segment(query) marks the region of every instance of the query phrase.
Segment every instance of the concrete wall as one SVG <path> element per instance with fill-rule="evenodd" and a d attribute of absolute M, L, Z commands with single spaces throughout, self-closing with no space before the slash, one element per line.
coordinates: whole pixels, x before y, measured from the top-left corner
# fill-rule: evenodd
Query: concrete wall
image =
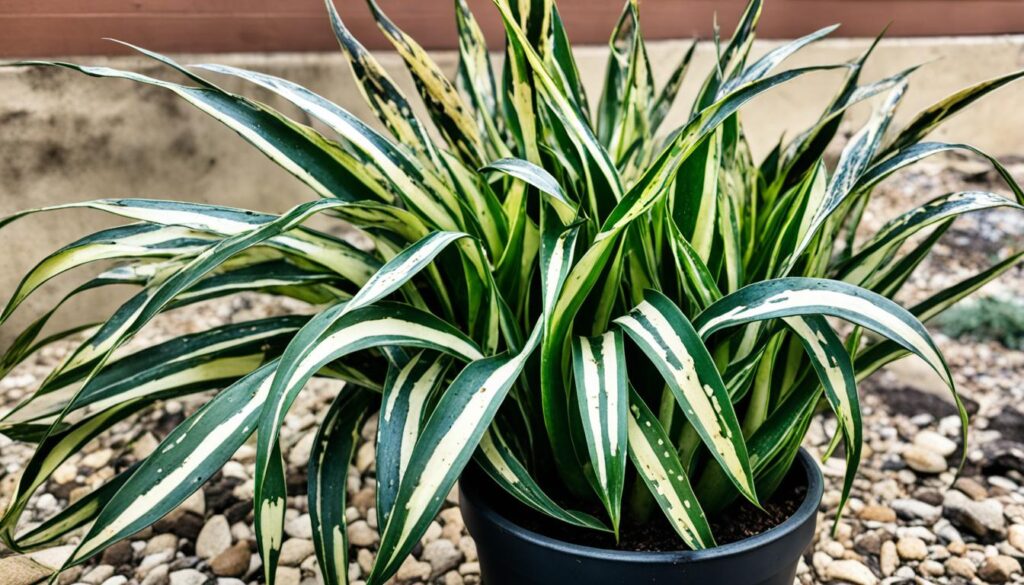
<path fill-rule="evenodd" d="M 133 196 L 214 202 L 276 213 L 314 195 L 227 129 L 166 91 L 117 80 L 103 80 L 55 69 L 0 69 L 0 215 L 24 208 L 104 197 Z M 882 43 L 862 79 L 874 80 L 917 63 L 929 62 L 915 77 L 899 115 L 900 121 L 956 89 L 1024 66 L 1024 37 L 894 39 Z M 832 96 L 842 72 L 815 73 L 772 91 L 745 107 L 742 115 L 756 155 L 773 146 L 782 131 L 792 135 L 812 122 Z M 46 253 L 112 221 L 97 212 L 60 212 L 26 219 L 0 231 L 0 298 L 6 300 L 23 274 Z M 181 55 L 184 63 L 216 61 L 283 76 L 325 95 L 366 120 L 371 119 L 340 54 L 287 54 Z M 1024 153 L 1024 84 L 1018 84 L 982 101 L 939 131 L 936 139 L 969 141 L 1002 156 Z M 28 318 L 41 312 L 83 275 L 58 278 L 36 293 L 0 332 L 0 344 L 4 345 Z M 867 41 L 838 39 L 817 44 L 791 59 L 791 66 L 845 61 L 864 51 Z M 105 291 L 65 310 L 58 322 L 65 325 L 104 315 L 123 297 Z M 689 102 L 712 61 L 713 47 L 702 45 L 682 97 L 668 124 L 675 126 L 685 118 Z M 580 48 L 578 58 L 592 101 L 596 102 L 605 65 L 605 48 Z M 648 47 L 660 83 L 689 43 L 663 40 Z M 174 75 L 139 58 L 80 58 L 82 62 L 130 69 L 174 79 Z M 296 112 L 278 99 L 229 79 L 222 84 L 292 113 Z M 379 57 L 412 95 L 414 90 L 398 59 L 390 53 Z M 457 63 L 452 53 L 437 53 L 436 59 L 450 72 Z M 852 112 L 853 125 L 864 119 L 865 107 Z M 757 54 L 770 49 L 775 43 L 757 44 Z"/>

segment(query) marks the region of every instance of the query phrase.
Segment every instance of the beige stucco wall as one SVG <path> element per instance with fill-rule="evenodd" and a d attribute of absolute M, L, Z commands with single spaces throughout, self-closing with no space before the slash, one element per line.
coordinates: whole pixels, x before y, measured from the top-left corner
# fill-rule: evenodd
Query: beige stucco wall
<path fill-rule="evenodd" d="M 102 80 L 53 69 L 0 69 L 0 215 L 28 207 L 103 197 L 134 196 L 206 201 L 276 212 L 313 196 L 308 190 L 228 130 L 165 91 L 118 80 Z M 916 75 L 900 112 L 900 120 L 956 89 L 1024 66 L 1024 36 L 991 38 L 885 40 L 863 77 L 870 81 L 922 62 L 930 63 Z M 765 153 L 784 131 L 794 133 L 812 122 L 832 96 L 842 72 L 813 73 L 757 99 L 742 111 L 754 152 Z M 0 231 L 0 296 L 5 302 L 21 275 L 46 253 L 112 221 L 96 212 L 61 212 L 27 219 Z M 340 54 L 305 54 L 181 56 L 183 63 L 216 61 L 284 76 L 331 98 L 363 118 L 370 119 Z M 1002 156 L 1024 152 L 1024 84 L 1017 84 L 981 102 L 940 130 L 938 138 L 969 141 Z M 0 332 L 0 346 L 81 276 L 56 279 L 36 294 Z M 816 44 L 789 61 L 792 66 L 847 60 L 862 52 L 868 41 L 838 39 Z M 101 316 L 122 297 L 105 291 L 67 309 L 57 321 L 67 324 Z M 578 59 L 593 102 L 597 100 L 607 52 L 597 47 L 580 49 Z M 648 48 L 659 81 L 666 76 L 689 42 L 656 42 Z M 680 105 L 687 105 L 712 60 L 712 47 L 705 43 L 699 49 Z M 138 58 L 86 58 L 79 61 L 133 69 L 170 78 L 175 76 Z M 381 54 L 380 58 L 411 94 L 411 85 L 395 55 Z M 262 91 L 245 88 L 246 93 L 290 112 L 294 111 Z M 446 52 L 435 56 L 449 72 L 455 68 L 455 55 Z M 689 110 L 677 106 L 670 121 L 678 124 Z M 223 80 L 224 87 L 241 92 L 243 86 L 234 80 Z M 765 42 L 754 49 L 758 54 L 775 45 Z M 854 123 L 865 116 L 863 107 L 852 115 Z"/>

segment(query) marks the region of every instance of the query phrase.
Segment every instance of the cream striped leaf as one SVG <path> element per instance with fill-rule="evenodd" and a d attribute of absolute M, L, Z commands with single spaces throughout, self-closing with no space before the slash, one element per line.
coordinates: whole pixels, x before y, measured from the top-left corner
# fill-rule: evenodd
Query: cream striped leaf
<path fill-rule="evenodd" d="M 275 219 L 275 216 L 241 209 L 215 205 L 163 200 L 125 198 L 121 199 L 102 199 L 27 210 L 0 220 L 0 227 L 30 214 L 64 209 L 89 208 L 132 219 L 165 226 L 176 226 L 219 236 L 234 236 L 254 229 Z M 362 284 L 379 266 L 379 262 L 369 254 L 338 238 L 302 227 L 269 239 L 268 245 L 280 250 L 313 261 L 334 271 L 355 284 Z M 363 202 L 340 208 L 334 208 L 335 212 L 353 213 L 355 219 L 382 221 L 394 207 L 372 202 Z M 414 225 L 408 217 L 401 217 L 406 224 Z M 374 211 L 357 212 L 368 208 Z"/>
<path fill-rule="evenodd" d="M 940 376 L 951 392 L 960 412 L 963 439 L 966 446 L 967 415 L 945 361 L 928 332 L 913 314 L 887 298 L 862 288 L 839 281 L 810 278 L 783 278 L 754 283 L 724 297 L 699 315 L 693 323 L 704 340 L 717 331 L 737 325 L 776 318 L 806 315 L 825 315 L 840 318 L 874 331 L 920 357 Z"/>
<path fill-rule="evenodd" d="M 837 270 L 836 277 L 850 283 L 871 288 L 878 283 L 878 278 L 884 274 L 881 268 L 906 240 L 921 230 L 935 224 L 960 215 L 977 211 L 1002 207 L 1009 207 L 1019 211 L 1024 211 L 1024 207 L 998 194 L 978 191 L 966 191 L 947 194 L 936 198 L 921 206 L 913 209 L 892 220 L 876 232 L 870 240 Z"/>
<path fill-rule="evenodd" d="M 290 101 L 309 115 L 321 121 L 345 139 L 347 144 L 361 154 L 360 162 L 364 173 L 372 168 L 372 175 L 384 190 L 392 196 L 401 198 L 409 207 L 441 229 L 454 230 L 462 223 L 462 213 L 449 188 L 435 175 L 363 122 L 332 102 L 305 88 L 282 78 L 224 65 L 207 64 L 199 66 L 211 71 L 244 79 L 271 91 Z"/>
<path fill-rule="evenodd" d="M 515 354 L 507 354 L 475 360 L 464 368 L 442 395 L 419 438 L 403 477 L 396 502 L 404 503 L 394 508 L 383 531 L 373 570 L 367 580 L 367 585 L 379 585 L 392 576 L 423 534 L 468 461 L 507 393 L 520 374 L 528 358 L 539 343 L 543 324 L 538 323 L 521 351 Z"/>
<path fill-rule="evenodd" d="M 1009 74 L 985 81 L 961 90 L 943 99 L 922 111 L 895 136 L 883 150 L 879 153 L 879 157 L 884 157 L 919 142 L 932 130 L 946 120 L 982 97 L 1024 76 L 1024 69 Z"/>
<path fill-rule="evenodd" d="M 420 161 L 435 171 L 440 170 L 440 159 L 427 130 L 414 115 L 411 105 L 382 66 L 351 33 L 345 26 L 334 5 L 333 0 L 325 0 L 327 11 L 335 35 L 351 66 L 353 75 L 364 98 L 374 110 L 377 116 L 394 137 L 398 143 L 412 149 Z"/>
<path fill-rule="evenodd" d="M 645 484 L 674 529 L 691 549 L 698 550 L 713 547 L 715 543 L 708 522 L 692 489 L 688 477 L 688 472 L 681 463 L 672 442 L 659 421 L 631 386 L 629 394 L 628 443 L 629 456 Z"/>
<path fill-rule="evenodd" d="M 429 413 L 428 401 L 443 380 L 449 362 L 441 355 L 422 351 L 413 355 L 410 360 L 399 368 L 392 367 L 385 382 L 380 414 L 378 422 L 376 460 L 376 507 L 380 525 L 385 525 L 394 507 L 401 481 L 422 427 Z"/>
<path fill-rule="evenodd" d="M 610 517 L 613 531 L 618 534 L 627 455 L 626 443 L 627 393 L 625 355 L 622 333 L 616 329 L 595 337 L 577 337 L 573 339 L 572 354 L 577 400 L 598 493 Z"/>
<path fill-rule="evenodd" d="M 349 565 L 346 519 L 346 509 L 348 469 L 358 441 L 360 426 L 365 416 L 379 401 L 379 397 L 369 391 L 356 387 L 344 387 L 334 400 L 316 434 L 310 456 L 308 468 L 308 502 L 318 563 L 325 585 L 344 585 L 348 583 Z"/>
<path fill-rule="evenodd" d="M 397 27 L 383 12 L 375 0 L 368 0 L 372 14 L 382 32 L 392 43 L 398 53 L 403 59 L 440 133 L 461 155 L 467 164 L 478 166 L 484 161 L 483 145 L 470 109 L 438 66 L 421 46 Z"/>
<path fill-rule="evenodd" d="M 255 430 L 259 411 L 269 392 L 276 360 L 265 365 L 218 394 L 171 432 L 151 456 L 145 460 L 103 508 L 95 522 L 77 547 L 65 566 L 80 564 L 113 543 L 142 529 L 174 509 L 205 482 L 215 471 L 221 467 Z"/>
<path fill-rule="evenodd" d="M 731 400 L 716 366 L 705 345 L 683 313 L 667 297 L 655 291 L 646 291 L 643 301 L 628 314 L 614 320 L 635 342 L 662 375 L 688 420 L 692 424 L 711 453 L 726 471 L 734 484 L 746 498 L 755 503 L 757 499 L 742 433 Z"/>
<path fill-rule="evenodd" d="M 555 178 L 543 168 L 526 160 L 515 158 L 504 158 L 491 162 L 480 170 L 483 171 L 498 171 L 520 180 L 538 189 L 543 193 L 547 195 L 563 224 L 568 224 L 576 218 L 577 207 L 567 196 L 561 186 Z"/>
<path fill-rule="evenodd" d="M 496 427 L 494 422 L 484 433 L 473 459 L 489 477 L 522 502 L 536 510 L 551 517 L 578 527 L 609 532 L 608 527 L 589 514 L 575 510 L 567 510 L 550 498 L 536 482 L 530 472 L 515 454 L 500 431 Z"/>
<path fill-rule="evenodd" d="M 785 323 L 800 339 L 822 386 L 826 397 L 838 421 L 845 445 L 846 469 L 835 521 L 837 526 L 851 492 L 861 459 L 863 439 L 861 412 L 853 364 L 846 347 L 824 317 L 817 316 L 784 317 Z"/>
<path fill-rule="evenodd" d="M 169 258 L 177 256 L 194 256 L 214 243 L 216 239 L 204 234 L 182 227 L 135 224 L 100 231 L 80 239 L 52 253 L 39 263 L 23 278 L 0 316 L 0 323 L 6 320 L 22 301 L 48 280 L 72 269 L 97 261 L 131 258 Z"/>
<path fill-rule="evenodd" d="M 322 367 L 356 351 L 388 345 L 434 349 L 467 361 L 483 358 L 473 342 L 457 329 L 433 315 L 399 304 L 380 303 L 348 312 L 344 311 L 346 304 L 337 305 L 319 314 L 298 332 L 283 353 L 275 373 L 267 401 L 260 414 L 255 476 L 255 519 L 259 550 L 264 563 L 264 574 L 269 583 L 273 578 L 282 541 L 285 508 L 276 504 L 285 500 L 285 480 L 278 440 L 280 426 L 291 405 L 307 381 Z"/>

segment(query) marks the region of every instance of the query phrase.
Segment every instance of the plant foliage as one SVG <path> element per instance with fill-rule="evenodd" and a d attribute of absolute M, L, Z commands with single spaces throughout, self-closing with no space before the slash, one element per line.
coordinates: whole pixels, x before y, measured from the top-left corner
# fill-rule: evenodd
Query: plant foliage
<path fill-rule="evenodd" d="M 627 2 L 611 39 L 611 52 L 601 96 L 587 96 L 553 0 L 494 0 L 507 32 L 502 66 L 494 67 L 484 38 L 464 0 L 455 0 L 461 62 L 454 82 L 370 0 L 375 19 L 407 65 L 430 118 L 420 119 L 385 70 L 349 31 L 329 0 L 327 14 L 359 87 L 381 124 L 371 125 L 310 90 L 271 75 L 219 65 L 181 66 L 165 56 L 137 49 L 189 79 L 186 85 L 115 69 L 54 62 L 20 63 L 67 68 L 98 78 L 125 78 L 173 92 L 237 133 L 321 196 L 280 215 L 177 201 L 106 199 L 26 211 L 2 222 L 53 209 L 89 208 L 134 222 L 92 234 L 49 255 L 26 276 L 3 311 L 2 321 L 51 277 L 95 261 L 118 260 L 118 264 L 68 295 L 113 284 L 135 284 L 137 292 L 83 340 L 31 395 L 0 421 L 0 433 L 38 445 L 0 522 L 0 536 L 14 550 L 38 548 L 82 527 L 86 531 L 67 566 L 78 564 L 161 518 L 195 491 L 255 432 L 257 436 L 254 511 L 267 583 L 272 583 L 282 541 L 286 478 L 278 432 L 292 404 L 313 375 L 347 381 L 320 424 L 307 472 L 316 552 L 327 584 L 346 583 L 345 477 L 361 421 L 379 411 L 376 464 L 381 541 L 369 584 L 384 584 L 413 549 L 471 458 L 510 494 L 542 513 L 582 528 L 619 533 L 620 526 L 659 507 L 688 548 L 714 546 L 708 519 L 740 499 L 763 502 L 787 474 L 818 404 L 834 410 L 846 454 L 845 501 L 860 462 L 862 429 L 856 382 L 885 364 L 912 353 L 924 360 L 957 394 L 948 368 L 923 324 L 1020 260 L 1018 253 L 908 309 L 891 299 L 958 215 L 999 206 L 1021 209 L 1024 193 L 995 159 L 970 146 L 922 141 L 930 131 L 964 107 L 1024 74 L 1015 73 L 965 89 L 925 110 L 901 129 L 892 124 L 913 69 L 870 83 L 860 77 L 873 46 L 853 62 L 775 71 L 789 55 L 832 32 L 832 26 L 753 58 L 749 57 L 762 2 L 752 0 L 728 43 L 716 43 L 717 56 L 682 127 L 663 128 L 694 53 L 687 50 L 663 87 L 654 85 L 635 0 Z M 16 529 L 27 500 L 61 463 L 112 426 L 164 400 L 214 390 L 211 400 L 177 427 L 154 453 L 46 522 L 24 533 Z M 1013 198 L 986 192 L 945 193 L 896 218 L 857 247 L 852 239 L 875 185 L 926 156 L 953 149 L 967 150 L 989 161 L 1006 180 Z M 828 68 L 845 72 L 834 99 L 810 128 L 777 146 L 763 161 L 753 160 L 738 110 L 772 87 Z M 119 349 L 159 313 L 246 290 L 298 298 L 317 307 L 315 314 L 274 317 L 201 331 L 127 354 Z M 200 73 L 233 76 L 273 92 L 319 122 L 322 132 L 251 99 L 225 91 Z M 23 331 L 2 358 L 5 373 L 44 345 L 73 338 L 78 329 L 40 338 L 58 304 Z M 371 253 L 302 224 L 316 213 L 350 223 L 374 241 Z M 874 112 L 829 166 L 823 157 L 852 105 L 870 102 Z M 855 325 L 844 338 L 833 327 L 836 319 Z"/>

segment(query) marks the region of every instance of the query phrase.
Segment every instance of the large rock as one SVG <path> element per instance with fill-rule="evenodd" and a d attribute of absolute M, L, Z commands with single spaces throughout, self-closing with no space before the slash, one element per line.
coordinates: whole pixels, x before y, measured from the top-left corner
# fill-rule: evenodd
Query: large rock
<path fill-rule="evenodd" d="M 899 517 L 908 520 L 919 520 L 927 524 L 933 524 L 942 516 L 942 509 L 919 500 L 903 498 L 891 501 L 890 505 Z"/>
<path fill-rule="evenodd" d="M 232 539 L 229 523 L 224 515 L 215 515 L 210 518 L 203 527 L 196 540 L 196 544 L 195 551 L 197 556 L 204 559 L 211 559 L 222 553 L 231 547 Z"/>
<path fill-rule="evenodd" d="M 214 574 L 223 577 L 239 577 L 245 574 L 249 566 L 251 553 L 247 542 L 238 542 L 233 546 L 220 553 L 210 561 L 210 567 Z"/>
<path fill-rule="evenodd" d="M 968 496 L 956 490 L 949 490 L 945 496 L 943 504 L 943 515 L 951 521 L 954 525 L 975 535 L 983 540 L 990 541 L 1005 536 L 1006 532 L 1006 525 L 1003 513 L 1003 507 L 1001 503 L 993 499 L 978 501 L 971 500 Z"/>
<path fill-rule="evenodd" d="M 826 580 L 839 581 L 845 583 L 851 583 L 855 585 L 874 585 L 878 583 L 878 579 L 874 574 L 867 566 L 860 562 L 855 560 L 838 560 L 827 565 L 824 572 Z"/>
<path fill-rule="evenodd" d="M 987 559 L 980 569 L 978 575 L 987 582 L 992 583 L 1005 583 L 1011 581 L 1015 575 L 1020 575 L 1021 571 L 1021 565 L 1017 560 L 1011 557 L 1002 555 L 997 555 Z"/>
<path fill-rule="evenodd" d="M 24 556 L 10 556 L 12 557 L 0 558 L 0 575 L 4 580 L 5 585 L 33 585 L 49 577 L 52 571 L 49 569 Z"/>

